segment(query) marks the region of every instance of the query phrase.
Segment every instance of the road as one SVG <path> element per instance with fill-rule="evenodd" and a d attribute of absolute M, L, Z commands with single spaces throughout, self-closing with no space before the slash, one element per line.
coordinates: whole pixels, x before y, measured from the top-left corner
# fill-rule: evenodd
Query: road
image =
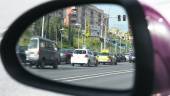
<path fill-rule="evenodd" d="M 88 67 L 82 67 L 78 65 L 73 67 L 69 64 L 66 64 L 62 63 L 59 67 L 58 69 L 51 69 L 50 66 L 45 67 L 47 68 L 42 69 L 32 68 L 26 67 L 27 70 L 34 74 L 48 79 L 66 83 L 78 85 L 85 86 L 101 88 L 110 89 L 127 89 L 132 87 L 133 86 L 134 76 L 134 64 L 126 62 L 121 62 L 123 63 L 118 63 L 118 65 L 105 65 L 101 64 L 97 67 L 92 67 L 94 66 Z"/>

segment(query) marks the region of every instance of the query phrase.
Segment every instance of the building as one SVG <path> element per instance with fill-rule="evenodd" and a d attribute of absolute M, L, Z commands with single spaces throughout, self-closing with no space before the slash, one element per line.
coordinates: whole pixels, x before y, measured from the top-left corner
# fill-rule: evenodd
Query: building
<path fill-rule="evenodd" d="M 82 25 L 80 26 L 82 31 L 82 32 L 86 30 L 87 29 L 86 27 L 89 23 L 90 29 L 90 36 L 94 37 L 98 37 L 103 36 L 105 31 L 107 31 L 109 23 L 108 20 L 109 22 L 109 17 L 108 15 L 104 13 L 104 11 L 100 9 L 93 5 L 85 5 L 83 6 L 76 6 L 75 8 L 75 6 L 67 8 L 66 9 L 66 15 L 64 19 L 64 25 L 67 26 L 71 26 L 76 27 L 77 24 Z"/>

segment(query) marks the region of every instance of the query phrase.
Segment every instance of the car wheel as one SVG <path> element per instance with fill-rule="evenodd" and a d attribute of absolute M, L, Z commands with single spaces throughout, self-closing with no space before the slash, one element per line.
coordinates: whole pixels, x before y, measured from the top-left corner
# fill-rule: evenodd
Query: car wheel
<path fill-rule="evenodd" d="M 88 67 L 90 67 L 91 61 L 90 63 L 90 59 L 87 64 Z"/>
<path fill-rule="evenodd" d="M 84 64 L 80 64 L 80 65 L 82 68 Z"/>
<path fill-rule="evenodd" d="M 46 61 L 44 59 L 40 61 L 39 68 L 44 68 L 46 63 Z"/>
<path fill-rule="evenodd" d="M 98 62 L 97 60 L 95 63 L 95 67 L 97 67 L 99 63 Z"/>
<path fill-rule="evenodd" d="M 53 67 L 53 69 L 58 69 L 58 65 L 56 64 L 54 64 Z"/>
<path fill-rule="evenodd" d="M 117 65 L 117 62 L 114 62 L 114 65 Z"/>
<path fill-rule="evenodd" d="M 70 65 L 74 66 L 76 64 L 73 63 Z"/>
<path fill-rule="evenodd" d="M 60 61 L 58 60 L 56 60 L 53 64 L 53 69 L 58 69 L 58 66 Z"/>

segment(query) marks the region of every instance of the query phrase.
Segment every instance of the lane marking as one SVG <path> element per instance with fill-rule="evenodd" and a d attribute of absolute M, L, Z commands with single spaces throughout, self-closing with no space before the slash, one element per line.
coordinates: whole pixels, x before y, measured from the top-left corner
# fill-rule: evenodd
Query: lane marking
<path fill-rule="evenodd" d="M 72 81 L 85 79 L 88 78 L 86 79 L 90 78 L 94 78 L 97 77 L 110 75 L 115 74 L 120 74 L 132 72 L 135 70 L 133 69 L 131 69 L 129 70 L 114 71 L 108 72 L 93 74 L 89 75 L 82 75 L 71 77 L 62 78 L 56 79 L 52 79 L 54 80 L 65 81 Z M 70 80 L 68 80 L 68 79 L 69 79 Z"/>
<path fill-rule="evenodd" d="M 64 80 L 64 82 L 69 82 L 81 80 L 94 78 L 101 77 L 111 75 L 115 74 L 113 75 L 120 74 L 124 74 L 122 73 L 126 74 L 124 73 L 129 73 L 133 71 L 127 71 L 125 72 L 112 73 L 103 75 L 94 76 L 81 78 L 68 80 Z"/>

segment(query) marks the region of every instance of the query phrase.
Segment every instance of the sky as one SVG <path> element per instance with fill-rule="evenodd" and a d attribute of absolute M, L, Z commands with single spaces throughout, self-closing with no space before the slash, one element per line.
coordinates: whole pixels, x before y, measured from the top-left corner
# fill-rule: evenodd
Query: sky
<path fill-rule="evenodd" d="M 105 13 L 109 15 L 110 19 L 109 17 L 109 28 L 119 28 L 121 31 L 126 32 L 128 31 L 128 19 L 125 21 L 121 20 L 123 21 L 118 21 L 117 16 L 117 15 L 121 15 L 122 18 L 124 17 L 122 15 L 127 15 L 127 14 L 124 8 L 118 5 L 110 4 L 96 4 L 94 5 L 100 9 L 104 10 Z"/>

